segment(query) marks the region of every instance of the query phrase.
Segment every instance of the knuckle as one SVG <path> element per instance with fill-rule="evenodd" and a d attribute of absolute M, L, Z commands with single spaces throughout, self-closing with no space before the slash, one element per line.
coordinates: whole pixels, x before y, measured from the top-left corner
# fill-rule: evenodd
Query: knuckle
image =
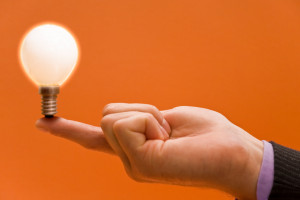
<path fill-rule="evenodd" d="M 121 132 L 119 131 L 122 130 L 125 128 L 126 124 L 121 121 L 116 121 L 113 125 L 113 130 L 117 132 Z"/>
<path fill-rule="evenodd" d="M 106 128 L 107 130 L 108 125 L 109 127 L 112 122 L 112 120 L 110 116 L 108 115 L 107 115 L 103 117 L 101 121 L 100 126 L 103 127 L 101 128 L 105 130 Z"/>
<path fill-rule="evenodd" d="M 149 109 L 151 113 L 155 116 L 157 116 L 159 120 L 162 120 L 162 116 L 159 110 L 156 106 L 152 105 L 148 105 L 150 106 Z"/>
<path fill-rule="evenodd" d="M 153 105 L 149 105 L 149 110 L 155 113 L 155 112 L 159 112 L 159 111 L 157 107 Z"/>
<path fill-rule="evenodd" d="M 149 113 L 145 113 L 141 115 L 143 116 L 143 118 L 147 120 L 153 120 L 154 118 L 155 117 L 151 114 Z"/>
<path fill-rule="evenodd" d="M 111 113 L 114 109 L 115 105 L 115 103 L 110 103 L 106 105 L 103 109 L 102 115 L 104 116 Z"/>

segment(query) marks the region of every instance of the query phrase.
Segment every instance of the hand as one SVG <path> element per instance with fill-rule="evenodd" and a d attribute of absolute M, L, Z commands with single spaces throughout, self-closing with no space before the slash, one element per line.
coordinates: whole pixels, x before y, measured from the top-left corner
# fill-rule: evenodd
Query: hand
<path fill-rule="evenodd" d="M 216 188 L 227 192 L 241 199 L 256 199 L 256 186 L 262 160 L 263 148 L 262 142 L 258 140 L 226 119 L 223 115 L 207 109 L 192 107 L 178 107 L 170 110 L 160 111 L 153 106 L 142 104 L 110 104 L 104 108 L 101 128 L 59 118 L 38 120 L 37 126 L 47 130 L 54 134 L 74 141 L 88 148 L 117 154 L 122 160 L 128 175 L 138 181 L 156 182 L 174 184 Z"/>

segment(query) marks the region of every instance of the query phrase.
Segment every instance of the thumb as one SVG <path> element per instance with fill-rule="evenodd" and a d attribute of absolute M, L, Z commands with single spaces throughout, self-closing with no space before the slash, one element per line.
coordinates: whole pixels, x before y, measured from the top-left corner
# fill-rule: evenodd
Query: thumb
<path fill-rule="evenodd" d="M 36 127 L 43 131 L 49 132 L 54 135 L 70 140 L 79 144 L 89 149 L 97 150 L 109 153 L 114 153 L 110 146 L 104 137 L 103 130 L 99 127 L 94 126 L 75 121 L 69 120 L 63 118 L 57 117 L 53 118 L 43 118 L 36 121 Z"/>

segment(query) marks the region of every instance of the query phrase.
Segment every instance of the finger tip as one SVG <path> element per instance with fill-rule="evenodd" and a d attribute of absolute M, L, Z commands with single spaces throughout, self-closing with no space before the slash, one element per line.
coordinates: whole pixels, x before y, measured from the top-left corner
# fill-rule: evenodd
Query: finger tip
<path fill-rule="evenodd" d="M 48 118 L 45 117 L 43 118 L 38 119 L 35 123 L 36 128 L 37 128 L 44 131 L 48 131 L 48 126 L 49 128 L 50 124 L 59 119 L 59 117 L 56 117 Z"/>
<path fill-rule="evenodd" d="M 43 122 L 43 118 L 36 120 L 35 125 L 37 128 L 41 126 L 42 126 Z"/>

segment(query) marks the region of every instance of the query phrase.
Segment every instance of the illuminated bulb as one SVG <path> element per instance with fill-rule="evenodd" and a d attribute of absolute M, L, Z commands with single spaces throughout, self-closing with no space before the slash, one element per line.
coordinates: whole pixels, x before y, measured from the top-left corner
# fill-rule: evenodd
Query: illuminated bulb
<path fill-rule="evenodd" d="M 42 96 L 42 114 L 46 117 L 53 117 L 53 115 L 57 113 L 56 108 L 56 97 L 59 92 L 59 88 L 69 76 L 73 70 L 76 64 L 78 56 L 78 50 L 76 42 L 72 35 L 65 29 L 57 25 L 49 24 L 45 24 L 33 28 L 23 39 L 20 50 L 20 56 L 23 67 L 28 76 L 39 86 L 39 92 Z"/>

